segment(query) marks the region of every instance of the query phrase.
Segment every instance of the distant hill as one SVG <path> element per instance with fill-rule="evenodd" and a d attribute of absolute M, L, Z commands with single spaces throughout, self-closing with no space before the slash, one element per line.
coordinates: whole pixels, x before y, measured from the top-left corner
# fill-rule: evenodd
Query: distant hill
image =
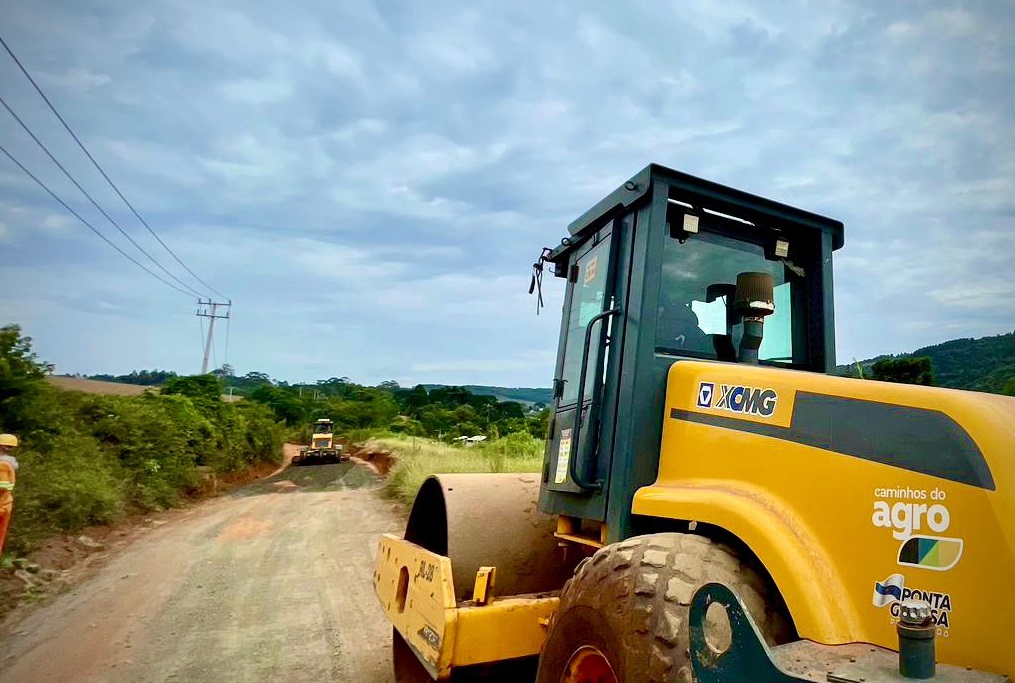
<path fill-rule="evenodd" d="M 910 353 L 893 356 L 882 356 L 858 362 L 865 372 L 878 360 L 901 357 L 930 357 L 932 365 L 935 384 L 939 386 L 996 393 L 1001 393 L 1004 384 L 1010 379 L 1015 377 L 1015 332 L 977 339 L 969 338 L 957 339 L 918 349 Z M 837 365 L 836 374 L 856 376 L 856 365 Z"/>
<path fill-rule="evenodd" d="M 541 403 L 548 406 L 552 403 L 552 394 L 550 388 L 511 388 L 476 385 L 464 385 L 463 388 L 474 394 L 492 396 L 499 401 L 514 401 L 527 406 L 537 403 Z M 439 388 L 447 385 L 428 384 L 423 386 L 429 391 L 435 388 Z"/>

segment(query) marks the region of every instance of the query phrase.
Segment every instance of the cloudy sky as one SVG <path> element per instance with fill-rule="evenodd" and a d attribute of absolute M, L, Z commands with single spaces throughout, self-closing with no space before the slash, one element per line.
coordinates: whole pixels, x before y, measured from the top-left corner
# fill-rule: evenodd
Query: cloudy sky
<path fill-rule="evenodd" d="M 547 277 L 547 308 L 538 318 L 527 288 L 531 263 L 543 245 L 557 244 L 568 222 L 651 161 L 840 219 L 846 224 L 846 246 L 835 257 L 839 361 L 904 351 L 947 339 L 1009 333 L 1015 326 L 1015 4 L 1004 0 L 955 2 L 858 0 L 559 2 L 232 1 L 0 0 L 0 33 L 100 163 L 157 233 L 197 275 L 234 302 L 228 345 L 223 325 L 213 361 L 295 382 L 345 375 L 355 380 L 547 386 L 553 373 L 562 281 Z M 0 156 L 0 323 L 18 322 L 60 373 L 122 373 L 141 368 L 199 371 L 202 349 L 195 301 L 139 270 L 74 219 L 7 159 Z M 119 202 L 8 57 L 0 51 L 0 93 L 111 216 L 160 262 L 204 294 L 208 289 L 188 276 Z M 0 110 L 0 143 L 125 251 L 133 249 L 75 189 L 4 110 Z"/>

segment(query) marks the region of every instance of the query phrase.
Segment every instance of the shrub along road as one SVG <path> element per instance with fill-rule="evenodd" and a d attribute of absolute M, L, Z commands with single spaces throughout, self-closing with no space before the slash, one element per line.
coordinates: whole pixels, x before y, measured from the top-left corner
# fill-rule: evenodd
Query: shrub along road
<path fill-rule="evenodd" d="M 386 531 L 399 532 L 404 524 L 402 506 L 379 495 L 377 478 L 364 466 L 349 463 L 289 468 L 257 483 L 189 509 L 170 522 L 149 531 L 125 549 L 114 553 L 97 573 L 16 622 L 0 626 L 0 682 L 9 681 L 334 681 L 391 682 L 390 630 L 373 593 L 371 578 L 377 536 Z"/>

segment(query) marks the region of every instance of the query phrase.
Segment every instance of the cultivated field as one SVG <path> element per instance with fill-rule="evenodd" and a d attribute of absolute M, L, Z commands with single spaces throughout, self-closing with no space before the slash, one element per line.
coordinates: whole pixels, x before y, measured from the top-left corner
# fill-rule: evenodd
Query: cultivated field
<path fill-rule="evenodd" d="M 46 379 L 52 384 L 62 389 L 78 391 L 94 394 L 129 396 L 135 396 L 143 394 L 147 389 L 158 390 L 151 387 L 94 380 L 62 376 L 50 376 Z"/>
<path fill-rule="evenodd" d="M 159 387 L 136 385 L 62 376 L 50 376 L 46 379 L 53 385 L 65 390 L 72 390 L 92 394 L 98 394 L 128 396 L 135 396 L 140 395 L 149 390 L 158 393 Z M 243 396 L 223 394 L 221 399 L 225 402 L 235 403 L 243 400 Z"/>

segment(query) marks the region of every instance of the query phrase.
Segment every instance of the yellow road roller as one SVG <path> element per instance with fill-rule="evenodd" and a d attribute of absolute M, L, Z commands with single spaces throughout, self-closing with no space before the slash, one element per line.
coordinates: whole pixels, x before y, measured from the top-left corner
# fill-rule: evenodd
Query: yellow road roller
<path fill-rule="evenodd" d="M 539 474 L 439 475 L 424 482 L 413 505 L 404 535 L 381 538 L 374 575 L 375 590 L 392 625 L 396 680 L 535 680 L 541 683 L 743 682 L 924 680 L 1002 683 L 1015 666 L 1015 398 L 832 376 L 834 349 L 832 255 L 843 246 L 844 228 L 839 221 L 652 164 L 575 220 L 558 247 L 545 249 L 535 265 L 534 284 L 540 285 L 544 267 L 566 283 L 544 466 Z"/>

